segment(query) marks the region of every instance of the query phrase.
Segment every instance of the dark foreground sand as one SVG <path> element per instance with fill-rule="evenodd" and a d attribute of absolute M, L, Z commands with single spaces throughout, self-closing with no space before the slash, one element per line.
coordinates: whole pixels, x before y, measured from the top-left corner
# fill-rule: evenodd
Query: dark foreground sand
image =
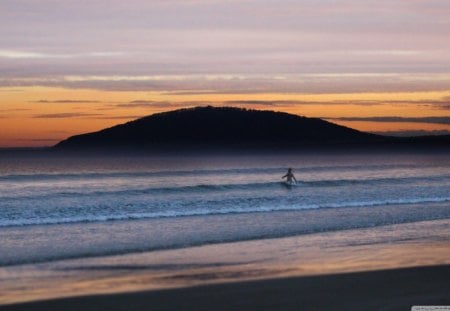
<path fill-rule="evenodd" d="M 450 305 L 450 265 L 410 268 L 369 272 L 362 272 L 310 277 L 298 277 L 191 287 L 187 288 L 118 294 L 69 298 L 12 305 L 0 307 L 1 310 L 80 310 L 84 311 L 93 310 L 166 310 L 410 310 L 412 305 Z"/>

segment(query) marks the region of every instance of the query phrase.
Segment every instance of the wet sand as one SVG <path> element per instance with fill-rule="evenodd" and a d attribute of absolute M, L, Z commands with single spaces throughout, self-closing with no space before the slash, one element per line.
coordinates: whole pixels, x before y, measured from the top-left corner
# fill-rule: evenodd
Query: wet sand
<path fill-rule="evenodd" d="M 109 310 L 114 311 L 129 310 L 410 310 L 412 305 L 450 305 L 450 266 L 443 266 L 421 267 L 367 272 L 351 273 L 321 276 L 288 278 L 232 283 L 167 290 L 149 291 L 143 292 L 70 298 L 21 304 L 8 306 L 4 306 L 1 310 Z"/>
<path fill-rule="evenodd" d="M 343 310 L 410 310 L 411 304 L 450 304 L 450 220 L 440 220 L 306 235 L 282 238 L 214 244 L 178 249 L 113 256 L 86 258 L 0 268 L 0 305 L 0 309 L 11 310 L 258 310 Z"/>

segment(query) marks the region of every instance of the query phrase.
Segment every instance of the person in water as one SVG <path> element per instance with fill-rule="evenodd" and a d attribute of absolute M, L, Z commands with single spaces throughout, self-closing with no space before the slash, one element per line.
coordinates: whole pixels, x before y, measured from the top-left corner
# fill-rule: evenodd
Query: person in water
<path fill-rule="evenodd" d="M 295 183 L 293 182 L 297 183 L 297 181 L 292 171 L 292 168 L 289 168 L 287 173 L 282 177 L 282 179 L 286 178 L 287 182 L 290 184 Z"/>

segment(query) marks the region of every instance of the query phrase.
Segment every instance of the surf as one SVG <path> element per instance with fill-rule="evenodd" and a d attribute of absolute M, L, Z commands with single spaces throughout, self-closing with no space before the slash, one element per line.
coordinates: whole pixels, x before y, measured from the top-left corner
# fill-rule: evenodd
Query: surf
<path fill-rule="evenodd" d="M 84 207 L 87 212 L 76 215 L 66 215 L 62 214 L 51 217 L 4 219 L 0 220 L 0 227 L 30 226 L 33 225 L 48 225 L 77 223 L 104 222 L 126 220 L 132 220 L 183 217 L 234 214 L 263 213 L 282 211 L 295 211 L 319 209 L 363 207 L 368 208 L 380 206 L 431 203 L 439 203 L 450 202 L 450 197 L 437 197 L 425 198 L 421 197 L 406 199 L 359 201 L 336 203 L 310 204 L 288 202 L 290 203 L 282 202 L 282 197 L 266 197 L 262 198 L 243 198 L 224 200 L 217 202 L 213 200 L 201 202 L 193 202 L 187 205 L 183 208 L 179 208 L 166 206 L 165 210 L 157 209 L 152 211 L 151 205 L 142 209 L 150 209 L 146 212 L 132 212 L 133 206 L 99 206 L 96 208 L 107 213 L 100 215 L 97 213 L 88 213 L 93 208 L 81 206 L 77 208 L 81 211 Z M 222 203 L 216 208 L 209 208 L 215 203 Z M 111 209 L 119 212 L 111 213 Z"/>

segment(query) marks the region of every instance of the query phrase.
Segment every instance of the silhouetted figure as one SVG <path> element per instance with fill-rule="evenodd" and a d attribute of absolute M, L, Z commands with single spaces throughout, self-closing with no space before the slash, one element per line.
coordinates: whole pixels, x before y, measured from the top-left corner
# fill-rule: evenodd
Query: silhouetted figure
<path fill-rule="evenodd" d="M 292 171 L 292 168 L 288 168 L 288 172 L 282 177 L 282 179 L 286 178 L 287 182 L 290 184 L 297 183 L 297 181 Z"/>

